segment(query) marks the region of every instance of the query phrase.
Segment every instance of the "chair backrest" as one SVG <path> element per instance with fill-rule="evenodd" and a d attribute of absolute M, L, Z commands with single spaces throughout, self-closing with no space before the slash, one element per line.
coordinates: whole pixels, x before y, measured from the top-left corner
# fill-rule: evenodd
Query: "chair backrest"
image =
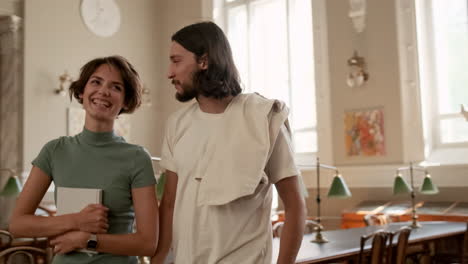
<path fill-rule="evenodd" d="M 20 263 L 29 264 L 33 264 L 50 263 L 51 259 L 51 254 L 48 254 L 47 250 L 35 247 L 27 246 L 17 246 L 11 247 L 0 251 L 0 259 L 5 261 L 6 264 L 13 264 Z"/>
<path fill-rule="evenodd" d="M 392 222 L 390 217 L 388 215 L 384 214 L 368 214 L 364 216 L 364 222 L 366 226 L 379 225 L 385 225 L 391 222 Z"/>
<path fill-rule="evenodd" d="M 358 263 L 362 264 L 366 263 L 375 264 L 379 264 L 384 263 L 384 258 L 386 246 L 390 235 L 389 233 L 382 230 L 378 230 L 373 233 L 365 236 L 361 236 L 360 241 L 360 246 L 359 261 Z M 368 255 L 364 253 L 365 243 L 372 237 L 372 245 L 371 250 L 369 256 L 369 262 L 366 261 L 366 255 Z"/>
<path fill-rule="evenodd" d="M 0 230 L 0 250 L 6 248 L 10 247 L 11 243 L 13 240 L 13 238 L 9 232 L 5 230 Z"/>
<path fill-rule="evenodd" d="M 38 206 L 35 212 L 35 215 L 48 216 L 55 216 L 56 212 L 56 210 L 43 205 L 38 205 Z"/>
<path fill-rule="evenodd" d="M 404 264 L 406 261 L 406 256 L 408 244 L 409 236 L 411 232 L 411 228 L 407 227 L 404 227 L 399 230 L 394 232 L 391 232 L 389 238 L 389 244 L 387 252 L 387 263 L 398 264 Z M 393 250 L 392 244 L 393 238 L 398 235 L 397 245 L 395 250 Z"/>

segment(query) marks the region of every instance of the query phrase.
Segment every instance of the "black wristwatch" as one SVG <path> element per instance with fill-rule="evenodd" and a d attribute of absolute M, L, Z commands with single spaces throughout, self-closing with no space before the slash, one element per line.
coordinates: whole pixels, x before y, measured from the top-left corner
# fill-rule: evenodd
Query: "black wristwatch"
<path fill-rule="evenodd" d="M 92 251 L 96 251 L 97 249 L 98 243 L 96 234 L 91 234 L 89 240 L 88 238 L 86 249 Z"/>

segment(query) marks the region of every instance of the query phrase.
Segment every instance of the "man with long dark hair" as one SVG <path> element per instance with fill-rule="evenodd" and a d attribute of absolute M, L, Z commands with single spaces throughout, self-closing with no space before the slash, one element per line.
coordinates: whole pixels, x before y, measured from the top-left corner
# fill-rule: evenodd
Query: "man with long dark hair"
<path fill-rule="evenodd" d="M 167 180 L 161 204 L 160 233 L 159 246 L 151 263 L 162 263 L 172 244 L 176 263 L 193 263 L 206 264 L 223 263 L 272 264 L 272 236 L 270 215 L 272 199 L 271 184 L 275 185 L 284 204 L 286 219 L 280 242 L 279 263 L 294 263 L 302 239 L 305 215 L 305 206 L 300 190 L 298 172 L 294 163 L 289 131 L 287 107 L 280 101 L 267 99 L 257 94 L 242 94 L 238 73 L 233 61 L 230 45 L 222 30 L 213 22 L 203 22 L 184 27 L 172 36 L 168 77 L 176 89 L 176 98 L 183 103 L 196 98 L 196 101 L 174 113 L 168 119 L 163 145 L 161 166 L 166 169 Z"/>

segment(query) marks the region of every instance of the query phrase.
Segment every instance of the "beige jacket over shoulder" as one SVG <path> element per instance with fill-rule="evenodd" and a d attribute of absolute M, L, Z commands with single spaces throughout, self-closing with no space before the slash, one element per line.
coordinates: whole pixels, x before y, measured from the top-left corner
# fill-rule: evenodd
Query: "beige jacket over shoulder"
<path fill-rule="evenodd" d="M 169 117 L 164 141 L 161 166 L 178 174 L 178 181 L 173 228 L 173 243 L 176 263 L 236 263 L 256 264 L 271 263 L 271 224 L 270 220 L 271 202 L 271 184 L 287 177 L 299 175 L 293 160 L 287 123 L 288 110 L 282 102 L 270 100 L 256 94 L 242 94 L 235 97 L 222 114 L 210 114 L 202 112 L 197 103 L 192 104 Z"/>

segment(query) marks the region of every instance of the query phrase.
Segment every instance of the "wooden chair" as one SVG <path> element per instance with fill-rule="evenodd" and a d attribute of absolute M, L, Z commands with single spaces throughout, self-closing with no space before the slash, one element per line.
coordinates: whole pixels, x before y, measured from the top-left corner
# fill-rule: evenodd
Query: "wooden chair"
<path fill-rule="evenodd" d="M 387 263 L 398 264 L 404 264 L 406 261 L 407 250 L 408 246 L 408 242 L 409 236 L 411 232 L 411 228 L 407 227 L 404 227 L 399 230 L 394 232 L 391 232 L 389 238 L 389 244 L 387 252 Z M 396 248 L 394 249 L 392 245 L 393 239 L 398 234 L 398 238 Z"/>
<path fill-rule="evenodd" d="M 20 246 L 15 246 L 14 242 L 15 240 L 8 231 L 4 230 L 0 230 L 0 263 L 11 264 L 15 263 L 34 264 L 43 264 L 50 263 L 51 259 L 51 252 L 43 248 L 32 246 L 26 246 L 22 245 Z"/>
<path fill-rule="evenodd" d="M 23 263 L 26 264 L 45 264 L 50 263 L 51 259 L 49 259 L 48 254 L 44 249 L 28 246 L 18 246 L 16 247 L 11 247 L 0 252 L 0 260 L 4 260 L 5 264 Z"/>
<path fill-rule="evenodd" d="M 9 247 L 11 244 L 13 240 L 13 238 L 9 232 L 4 230 L 0 230 L 0 251 L 4 249 Z"/>
<path fill-rule="evenodd" d="M 467 224 L 467 228 L 464 235 L 463 247 L 462 251 L 461 260 L 461 264 L 468 264 L 468 221 Z"/>
<path fill-rule="evenodd" d="M 445 240 L 437 241 L 436 246 L 435 244 L 436 253 L 433 257 L 433 263 L 437 264 L 441 263 L 460 264 L 468 264 L 468 221 L 467 224 L 467 228 L 463 237 L 463 241 L 460 246 L 460 239 Z"/>
<path fill-rule="evenodd" d="M 467 228 L 464 235 L 462 248 L 461 249 L 460 261 L 455 263 L 456 264 L 460 263 L 461 264 L 468 264 L 468 221 L 467 223 Z"/>
<path fill-rule="evenodd" d="M 40 204 L 36 210 L 35 215 L 50 216 L 55 216 L 56 212 L 56 210 L 46 206 Z"/>
<path fill-rule="evenodd" d="M 387 242 L 389 239 L 389 233 L 382 230 L 378 230 L 375 232 L 365 236 L 361 236 L 360 241 L 360 251 L 358 261 L 359 264 L 380 264 L 384 263 L 385 259 L 385 254 Z M 364 254 L 364 250 L 366 242 L 372 238 L 372 245 L 371 249 L 370 254 Z"/>

